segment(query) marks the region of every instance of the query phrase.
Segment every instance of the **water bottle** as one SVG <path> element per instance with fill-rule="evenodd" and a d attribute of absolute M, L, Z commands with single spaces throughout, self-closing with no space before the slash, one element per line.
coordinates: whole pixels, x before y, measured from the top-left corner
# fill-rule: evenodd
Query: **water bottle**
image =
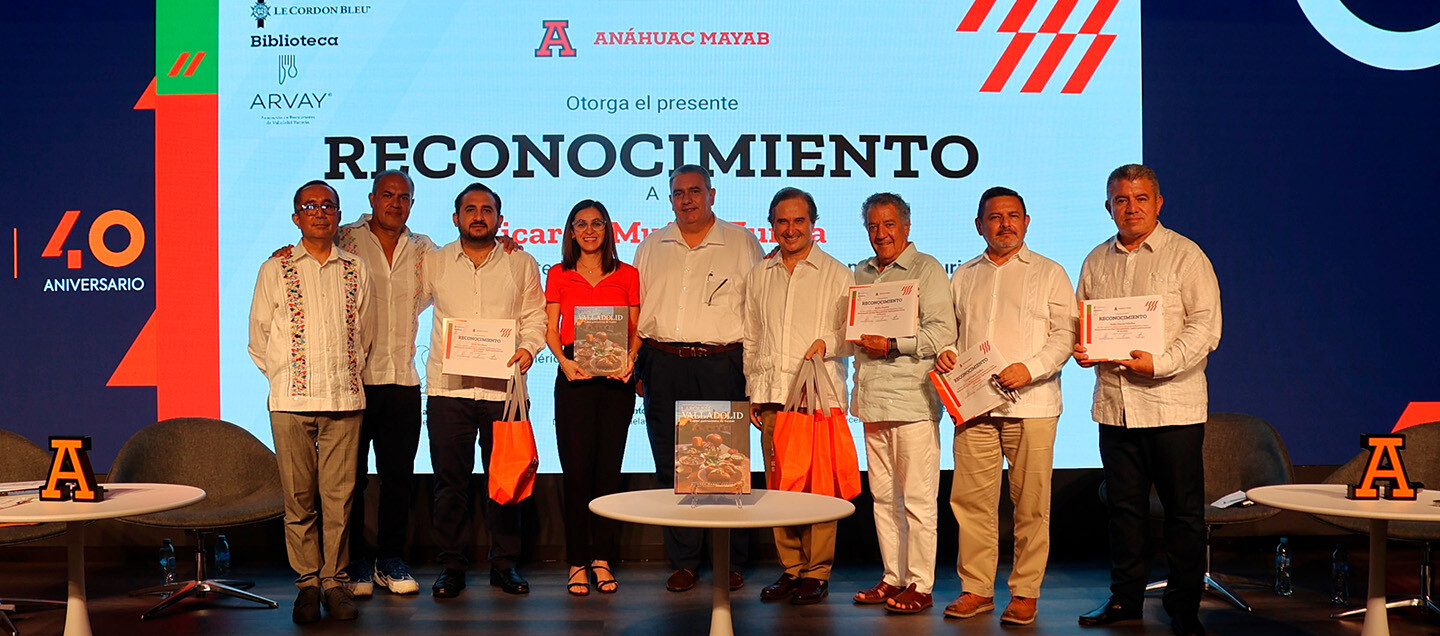
<path fill-rule="evenodd" d="M 165 538 L 159 555 L 159 561 L 162 571 L 164 584 L 174 584 L 177 580 L 177 569 L 175 549 L 170 538 Z"/>
<path fill-rule="evenodd" d="M 231 560 L 231 552 L 226 536 L 220 534 L 213 548 L 214 570 L 214 574 L 216 578 L 225 578 L 230 574 Z"/>
<path fill-rule="evenodd" d="M 1348 606 L 1350 601 L 1349 577 L 1350 569 L 1347 552 L 1343 544 L 1338 544 L 1332 555 L 1331 581 L 1332 585 L 1330 600 L 1332 604 L 1340 606 Z"/>
<path fill-rule="evenodd" d="M 1287 538 L 1282 537 L 1276 549 L 1275 564 L 1275 582 L 1274 586 L 1275 592 L 1279 595 L 1287 597 L 1293 595 L 1292 566 L 1292 558 Z"/>

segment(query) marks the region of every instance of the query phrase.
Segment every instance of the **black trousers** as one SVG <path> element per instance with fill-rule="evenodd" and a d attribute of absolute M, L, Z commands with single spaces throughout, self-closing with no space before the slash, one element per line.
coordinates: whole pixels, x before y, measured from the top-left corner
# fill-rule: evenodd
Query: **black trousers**
<path fill-rule="evenodd" d="M 396 558 L 404 556 L 411 506 L 411 492 L 414 479 L 414 461 L 418 448 L 421 424 L 421 394 L 419 386 L 389 385 L 365 385 L 366 405 L 361 424 L 356 479 L 350 518 L 350 552 L 352 561 L 367 558 Z M 368 483 L 368 457 L 373 443 L 379 484 L 378 519 L 376 541 L 372 546 L 365 536 L 365 493 Z"/>
<path fill-rule="evenodd" d="M 493 446 L 492 422 L 503 417 L 504 401 L 486 401 L 430 395 L 427 401 L 427 417 L 432 465 L 435 472 L 435 490 L 432 518 L 439 549 L 439 560 L 445 568 L 465 570 L 470 565 L 466 550 L 473 537 L 473 479 L 476 441 L 480 444 L 483 462 L 487 467 Z M 481 494 L 485 501 L 485 524 L 491 538 L 489 560 L 492 567 L 503 569 L 517 566 L 521 550 L 521 520 L 519 504 L 501 505 L 490 499 L 482 481 Z"/>
<path fill-rule="evenodd" d="M 743 351 L 739 349 L 701 358 L 685 358 L 645 346 L 639 364 L 645 393 L 644 403 L 648 435 L 656 469 L 656 476 L 662 487 L 674 488 L 675 419 L 675 402 L 682 400 L 746 400 L 746 385 L 743 370 Z M 666 527 L 664 533 L 666 551 L 674 569 L 698 569 L 704 559 L 705 535 L 703 529 Z M 750 531 L 731 531 L 730 569 L 742 573 L 748 561 Z"/>
<path fill-rule="evenodd" d="M 595 560 L 612 561 L 616 556 L 616 521 L 591 513 L 587 505 L 595 498 L 619 492 L 624 450 L 636 400 L 633 384 L 602 378 L 570 382 L 561 370 L 557 375 L 554 390 L 557 446 L 562 468 L 563 504 L 567 563 L 572 566 L 584 566 Z"/>
<path fill-rule="evenodd" d="M 1149 575 L 1149 552 L 1147 548 L 1150 490 L 1153 485 L 1164 508 L 1164 546 L 1169 573 L 1162 603 L 1171 617 L 1195 616 L 1199 609 L 1205 570 L 1203 424 L 1188 425 L 1141 428 L 1099 425 L 1099 444 L 1105 479 L 1109 510 L 1109 538 L 1112 561 L 1111 582 L 1112 598 L 1127 607 L 1140 609 Z"/>

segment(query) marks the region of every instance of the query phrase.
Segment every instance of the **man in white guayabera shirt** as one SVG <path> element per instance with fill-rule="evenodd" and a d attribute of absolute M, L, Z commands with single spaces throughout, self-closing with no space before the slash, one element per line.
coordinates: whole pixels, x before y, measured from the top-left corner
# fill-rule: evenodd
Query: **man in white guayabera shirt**
<path fill-rule="evenodd" d="M 1010 188 L 994 187 L 981 194 L 975 228 L 986 241 L 985 252 L 957 268 L 951 282 L 959 339 L 937 357 L 936 370 L 947 373 L 954 369 L 959 353 L 988 342 L 1009 364 L 998 373 L 998 382 L 1016 398 L 955 427 L 954 439 L 955 476 L 949 501 L 959 527 L 957 571 L 964 592 L 944 609 L 947 617 L 968 618 L 992 610 L 998 554 L 999 501 L 1003 462 L 1010 463 L 1010 496 L 1014 506 L 1014 560 L 1008 583 L 1011 598 L 1000 618 L 1003 624 L 1032 624 L 1048 558 L 1052 463 L 1057 424 L 1061 409 L 1060 372 L 1076 343 L 1077 311 L 1069 278 L 1061 265 L 1030 250 L 1024 241 L 1031 220 L 1022 197 Z"/>
<path fill-rule="evenodd" d="M 1222 322 L 1219 286 L 1212 264 L 1196 243 L 1158 223 L 1163 201 L 1155 172 L 1143 165 L 1130 164 L 1114 169 L 1107 179 L 1107 208 L 1119 232 L 1092 250 L 1085 260 L 1077 288 L 1078 300 L 1161 295 L 1164 347 L 1159 351 L 1131 351 L 1130 358 L 1096 363 L 1078 343 L 1072 356 L 1084 367 L 1095 367 L 1096 379 L 1092 417 L 1099 425 L 1100 455 L 1106 479 L 1111 558 L 1111 597 L 1106 603 L 1079 618 L 1080 625 L 1095 626 L 1141 617 L 1149 564 L 1145 556 L 1150 490 L 1153 484 L 1164 509 L 1164 541 L 1169 573 L 1162 603 L 1172 620 L 1172 630 L 1181 636 L 1205 633 L 1198 616 L 1205 566 L 1203 437 L 1209 408 L 1205 370 L 1208 356 L 1219 344 Z"/>
<path fill-rule="evenodd" d="M 843 357 L 850 355 L 851 346 L 843 340 L 848 294 L 855 277 L 849 268 L 825 252 L 814 240 L 814 224 L 819 215 L 812 195 L 789 186 L 773 196 L 768 217 L 779 247 L 752 269 L 746 277 L 744 364 L 749 397 L 752 404 L 752 422 L 761 429 L 766 474 L 777 469 L 773 437 L 776 417 L 796 379 L 802 364 L 818 356 L 826 377 L 819 382 L 827 404 L 845 409 L 846 401 Z M 788 599 L 797 606 L 816 603 L 828 596 L 828 584 L 834 559 L 837 523 L 830 522 L 773 529 L 778 555 L 784 571 L 778 580 L 760 591 L 763 600 Z"/>
<path fill-rule="evenodd" d="M 268 405 L 284 494 L 286 548 L 299 590 L 291 618 L 299 624 L 319 621 L 322 603 L 332 618 L 350 620 L 358 615 L 343 569 L 348 560 L 350 509 L 362 412 L 366 404 L 361 379 L 372 337 L 368 272 L 360 258 L 333 245 L 340 218 L 339 194 L 323 181 L 310 181 L 295 192 L 293 221 L 303 234 L 299 245 L 289 255 L 272 257 L 261 265 L 250 314 L 248 352 L 269 381 Z"/>

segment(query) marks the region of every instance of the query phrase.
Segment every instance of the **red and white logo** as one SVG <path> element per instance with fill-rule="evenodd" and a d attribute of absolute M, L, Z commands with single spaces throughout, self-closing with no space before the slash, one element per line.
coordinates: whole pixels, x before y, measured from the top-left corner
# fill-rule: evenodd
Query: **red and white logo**
<path fill-rule="evenodd" d="M 502 338 L 510 336 L 513 330 L 512 328 L 502 328 L 500 334 Z"/>
<path fill-rule="evenodd" d="M 1149 312 L 1153 312 L 1158 308 L 1159 302 L 1158 300 L 1153 300 L 1146 303 L 1146 310 Z"/>
<path fill-rule="evenodd" d="M 535 52 L 535 57 L 552 57 L 555 48 L 559 48 L 558 57 L 576 57 L 576 51 L 571 44 L 568 35 L 568 20 L 546 20 L 542 22 L 545 33 Z"/>
<path fill-rule="evenodd" d="M 980 350 L 982 354 L 986 354 L 990 353 L 991 347 L 990 342 L 987 340 L 980 345 Z"/>
<path fill-rule="evenodd" d="M 1010 42 L 981 87 L 979 92 L 999 92 L 1003 91 L 1029 47 L 1038 39 L 1048 38 L 1050 43 L 1020 89 L 1021 93 L 1042 93 L 1067 52 L 1077 39 L 1090 39 L 1090 44 L 1061 90 L 1062 95 L 1082 93 L 1108 52 L 1117 35 L 1100 33 L 1120 0 L 1097 0 L 1087 17 L 1075 33 L 1061 32 L 1080 0 L 1057 0 L 1037 31 L 1022 31 L 1024 24 L 1037 4 L 1037 0 L 1016 0 L 998 27 L 996 32 L 1013 34 Z M 957 32 L 978 32 L 996 4 L 997 0 L 975 0 L 957 28 Z"/>

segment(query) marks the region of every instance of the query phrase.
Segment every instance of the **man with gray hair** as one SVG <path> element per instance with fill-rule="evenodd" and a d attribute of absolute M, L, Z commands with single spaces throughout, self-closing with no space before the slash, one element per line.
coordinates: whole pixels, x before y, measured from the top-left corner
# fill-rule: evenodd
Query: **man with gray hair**
<path fill-rule="evenodd" d="M 670 178 L 670 201 L 676 221 L 650 234 L 636 249 L 635 264 L 639 271 L 642 300 L 637 330 L 644 342 L 636 366 L 657 478 L 662 487 L 674 487 L 675 403 L 679 400 L 746 401 L 743 346 L 746 275 L 763 256 L 758 240 L 743 227 L 717 218 L 712 209 L 716 194 L 706 168 L 688 163 L 675 169 Z M 674 569 L 666 584 L 668 591 L 681 592 L 694 588 L 704 553 L 704 532 L 699 529 L 671 528 L 664 528 L 666 552 Z M 732 591 L 743 586 L 743 570 L 748 559 L 748 532 L 735 532 L 731 538 L 731 569 L 728 582 Z M 728 573 L 714 572 L 717 579 Z"/>
<path fill-rule="evenodd" d="M 370 596 L 375 581 L 394 594 L 416 594 L 420 588 L 402 559 L 407 536 L 415 462 L 421 425 L 421 393 L 419 376 L 414 362 L 422 267 L 426 255 L 436 249 L 431 239 L 406 227 L 413 203 L 413 180 L 403 171 L 389 170 L 375 174 L 369 199 L 371 212 L 340 228 L 335 242 L 345 251 L 359 255 L 371 275 L 371 305 L 375 323 L 375 339 L 363 375 L 366 406 L 361 426 L 351 518 L 351 564 L 347 567 L 352 591 L 358 596 Z M 366 538 L 365 507 L 369 453 L 373 444 L 379 481 L 378 526 L 374 545 Z"/>
<path fill-rule="evenodd" d="M 850 412 L 865 423 L 865 442 L 876 529 L 884 568 L 882 581 L 856 594 L 852 600 L 861 604 L 883 604 L 894 613 L 918 613 L 933 605 L 938 516 L 937 507 L 940 450 L 938 428 L 940 402 L 927 377 L 940 351 L 956 341 L 955 315 L 946 273 L 936 258 L 918 251 L 908 238 L 911 226 L 909 205 L 897 194 L 879 193 L 867 198 L 862 207 L 863 218 L 875 256 L 858 264 L 855 277 L 858 285 L 914 280 L 918 288 L 918 328 L 915 335 L 895 338 L 863 333 L 857 344 L 855 382 Z"/>
<path fill-rule="evenodd" d="M 1099 360 L 1088 357 L 1085 346 L 1075 344 L 1073 356 L 1082 367 L 1095 367 L 1096 379 L 1092 417 L 1099 425 L 1099 448 L 1107 486 L 1111 559 L 1111 596 L 1104 605 L 1078 618 L 1082 626 L 1096 626 L 1140 617 L 1149 568 L 1145 553 L 1150 490 L 1153 484 L 1164 509 L 1164 546 L 1169 569 L 1163 604 L 1172 621 L 1172 631 L 1183 636 L 1205 634 L 1198 617 L 1205 565 L 1203 440 L 1209 405 L 1205 372 L 1208 354 L 1218 346 L 1221 334 L 1220 291 L 1214 269 L 1203 251 L 1191 240 L 1161 225 L 1157 219 L 1164 201 L 1154 172 L 1144 165 L 1127 164 L 1108 175 L 1106 207 L 1119 232 L 1092 250 L 1084 261 L 1077 291 L 1078 300 L 1160 295 L 1164 346 L 1160 351 L 1131 351 L 1127 359 Z"/>

